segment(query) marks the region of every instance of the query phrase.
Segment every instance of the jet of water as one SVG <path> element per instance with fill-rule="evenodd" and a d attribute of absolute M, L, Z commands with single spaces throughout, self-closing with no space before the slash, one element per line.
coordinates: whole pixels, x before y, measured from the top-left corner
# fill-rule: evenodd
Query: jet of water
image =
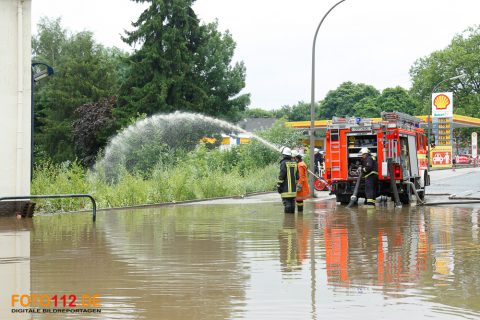
<path fill-rule="evenodd" d="M 108 180 L 115 180 L 115 177 L 121 174 L 122 169 L 129 171 L 129 168 L 140 161 L 148 163 L 155 163 L 161 152 L 166 152 L 170 149 L 182 148 L 188 150 L 193 149 L 198 143 L 202 137 L 223 133 L 225 134 L 246 133 L 245 130 L 226 121 L 206 116 L 200 114 L 181 112 L 177 112 L 169 114 L 160 114 L 141 120 L 131 125 L 119 133 L 110 141 L 105 150 L 103 157 L 99 160 L 95 166 L 96 172 L 102 172 Z M 252 137 L 266 146 L 278 152 L 278 147 L 262 138 L 252 133 Z"/>

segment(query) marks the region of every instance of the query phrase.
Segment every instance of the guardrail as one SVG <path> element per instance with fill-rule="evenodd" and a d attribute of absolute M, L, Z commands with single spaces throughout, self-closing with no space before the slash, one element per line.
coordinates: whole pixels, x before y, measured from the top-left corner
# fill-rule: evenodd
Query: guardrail
<path fill-rule="evenodd" d="M 96 214 L 97 208 L 95 199 L 91 195 L 87 194 L 57 194 L 55 195 L 38 195 L 20 196 L 0 197 L 0 202 L 6 200 L 17 200 L 38 199 L 44 199 L 65 198 L 88 198 L 91 200 L 92 204 L 92 211 L 93 216 L 92 217 L 94 223 L 96 220 Z"/>

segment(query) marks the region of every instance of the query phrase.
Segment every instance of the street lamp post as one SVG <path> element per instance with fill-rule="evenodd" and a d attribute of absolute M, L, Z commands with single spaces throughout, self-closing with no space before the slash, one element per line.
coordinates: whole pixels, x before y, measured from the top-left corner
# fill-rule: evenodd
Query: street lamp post
<path fill-rule="evenodd" d="M 30 176 L 31 181 L 33 176 L 34 156 L 34 99 L 34 91 L 35 83 L 40 80 L 53 74 L 54 74 L 54 69 L 50 66 L 44 63 L 38 62 L 33 62 L 31 65 L 31 153 Z M 46 68 L 44 69 L 36 73 L 35 74 L 35 70 L 37 66 L 42 66 Z"/>
<path fill-rule="evenodd" d="M 314 158 L 315 136 L 315 101 L 315 49 L 317 36 L 320 28 L 325 19 L 332 10 L 340 4 L 347 0 L 341 0 L 334 4 L 325 14 L 318 25 L 314 36 L 312 50 L 312 60 L 311 83 L 311 102 L 310 115 L 311 119 L 310 128 L 310 166 L 311 170 L 315 171 L 314 169 L 315 163 Z M 314 180 L 314 176 L 310 174 L 310 185 L 313 186 Z M 311 196 L 314 197 L 314 189 L 312 186 L 311 191 Z"/>
<path fill-rule="evenodd" d="M 428 151 L 427 152 L 427 160 L 428 162 L 427 167 L 427 171 L 431 170 L 430 169 L 430 143 L 432 127 L 432 113 L 431 111 L 429 112 L 428 121 L 427 144 Z M 466 74 L 461 74 L 463 75 L 459 75 L 445 79 L 436 84 L 433 88 L 430 97 L 433 98 L 433 95 L 438 87 L 443 83 L 445 82 L 454 80 L 462 78 L 466 76 Z M 431 105 L 433 105 L 433 103 L 431 100 Z"/>

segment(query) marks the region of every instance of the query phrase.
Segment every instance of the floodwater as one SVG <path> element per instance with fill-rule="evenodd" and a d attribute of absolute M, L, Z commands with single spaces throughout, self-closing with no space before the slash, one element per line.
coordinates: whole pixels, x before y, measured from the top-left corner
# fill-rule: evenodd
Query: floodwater
<path fill-rule="evenodd" d="M 330 201 L 307 203 L 305 215 L 284 215 L 280 201 L 240 204 L 195 204 L 156 208 L 99 212 L 95 227 L 89 213 L 38 216 L 31 220 L 18 220 L 6 218 L 0 220 L 0 242 L 15 240 L 16 258 L 3 253 L 0 259 L 1 279 L 23 279 L 9 282 L 11 289 L 3 285 L 2 293 L 9 309 L 10 294 L 17 293 L 99 295 L 101 299 L 101 314 L 33 314 L 32 319 L 330 319 L 417 319 L 421 318 L 446 319 L 480 319 L 480 264 L 479 223 L 480 207 L 406 207 L 396 210 L 387 207 L 345 209 Z M 14 317 L 8 312 L 1 317 L 9 320 Z"/>

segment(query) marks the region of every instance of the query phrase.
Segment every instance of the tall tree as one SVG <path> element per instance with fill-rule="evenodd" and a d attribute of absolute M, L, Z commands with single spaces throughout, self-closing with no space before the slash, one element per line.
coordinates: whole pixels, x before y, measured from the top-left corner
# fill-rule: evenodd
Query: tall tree
<path fill-rule="evenodd" d="M 321 118 L 331 118 L 334 116 L 359 116 L 374 117 L 380 115 L 380 110 L 376 105 L 375 100 L 380 94 L 378 90 L 371 85 L 361 84 L 355 84 L 351 82 L 343 82 L 337 89 L 329 91 L 321 104 L 320 111 Z"/>
<path fill-rule="evenodd" d="M 415 112 L 417 106 L 415 100 L 411 97 L 409 92 L 403 88 L 399 86 L 396 87 L 384 89 L 381 94 L 376 100 L 376 107 L 382 111 L 397 111 L 413 115 Z"/>
<path fill-rule="evenodd" d="M 35 87 L 35 106 L 37 118 L 35 140 L 43 151 L 56 162 L 75 159 L 72 124 L 75 118 L 74 111 L 77 107 L 86 103 L 98 101 L 102 98 L 109 97 L 117 93 L 117 70 L 121 70 L 119 66 L 122 53 L 117 49 L 107 49 L 94 41 L 93 34 L 87 31 L 72 34 L 62 28 L 60 19 L 50 20 L 44 17 L 38 25 L 38 33 L 32 38 L 33 61 L 39 61 L 51 65 L 55 70 L 55 75 L 39 82 Z"/>
<path fill-rule="evenodd" d="M 150 4 L 133 24 L 135 30 L 127 32 L 123 40 L 130 45 L 141 45 L 140 49 L 136 50 L 129 59 L 130 67 L 126 82 L 122 86 L 118 102 L 120 106 L 114 112 L 125 123 L 129 117 L 144 113 L 148 115 L 160 112 L 166 113 L 178 110 L 191 111 L 236 120 L 249 102 L 249 94 L 239 94 L 245 85 L 245 66 L 242 62 L 231 65 L 235 47 L 235 43 L 228 32 L 222 33 L 217 30 L 217 23 L 202 25 L 192 8 L 193 0 L 132 0 L 137 2 Z"/>
<path fill-rule="evenodd" d="M 437 91 L 449 91 L 454 93 L 454 113 L 472 116 L 480 116 L 480 94 L 480 57 L 480 26 L 475 28 L 470 28 L 455 37 L 447 48 L 434 52 L 428 56 L 417 60 L 410 70 L 410 74 L 412 81 L 412 87 L 411 91 L 414 98 L 418 100 L 419 106 L 416 113 L 430 114 L 431 110 L 431 94 L 434 87 L 444 80 L 462 74 L 467 75 L 463 78 L 444 82 L 437 88 Z"/>

